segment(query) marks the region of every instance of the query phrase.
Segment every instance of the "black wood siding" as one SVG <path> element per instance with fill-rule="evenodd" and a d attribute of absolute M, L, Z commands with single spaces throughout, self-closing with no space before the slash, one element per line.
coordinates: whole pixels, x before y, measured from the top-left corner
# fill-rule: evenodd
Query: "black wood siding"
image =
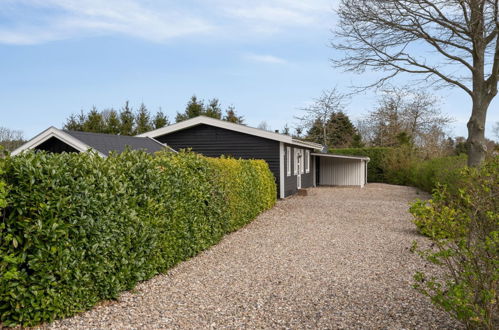
<path fill-rule="evenodd" d="M 229 130 L 207 125 L 199 125 L 155 138 L 159 141 L 166 144 L 176 150 L 191 148 L 195 152 L 211 157 L 218 157 L 222 155 L 245 159 L 264 159 L 269 165 L 270 169 L 276 180 L 278 195 L 279 197 L 279 180 L 280 176 L 279 167 L 279 142 Z"/>
<path fill-rule="evenodd" d="M 311 154 L 314 149 L 309 149 L 286 144 L 285 143 L 284 172 L 284 180 L 285 184 L 284 185 L 285 197 L 295 194 L 297 191 L 297 177 L 294 173 L 295 166 L 294 161 L 294 157 L 295 149 L 309 150 Z M 308 188 L 313 186 L 313 165 L 314 167 L 313 159 L 314 157 L 310 156 L 310 169 L 309 173 L 305 173 L 301 174 L 301 178 L 302 188 Z M 287 174 L 287 162 L 288 158 L 287 155 L 289 146 L 291 149 L 291 174 L 289 177 Z"/>
<path fill-rule="evenodd" d="M 58 139 L 54 137 L 52 137 L 47 140 L 36 147 L 35 146 L 35 150 L 43 150 L 54 153 L 71 152 L 79 152 L 78 150 L 65 143 Z"/>

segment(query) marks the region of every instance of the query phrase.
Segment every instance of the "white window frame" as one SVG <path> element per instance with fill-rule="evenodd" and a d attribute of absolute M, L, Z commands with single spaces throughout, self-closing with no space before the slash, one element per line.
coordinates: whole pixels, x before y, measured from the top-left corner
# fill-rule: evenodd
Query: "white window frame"
<path fill-rule="evenodd" d="M 306 150 L 305 153 L 305 172 L 308 173 L 310 172 L 310 150 Z"/>
<path fill-rule="evenodd" d="M 305 173 L 305 169 L 304 162 L 305 164 L 304 157 L 305 159 L 303 149 L 300 149 L 300 156 L 301 154 L 300 161 L 300 171 L 301 173 L 299 174 L 303 174 Z"/>
<path fill-rule="evenodd" d="M 291 147 L 286 147 L 286 157 L 287 165 L 286 163 L 287 169 L 287 175 L 288 177 L 291 176 L 291 170 L 292 166 L 291 161 L 292 161 L 291 152 Z"/>
<path fill-rule="evenodd" d="M 293 148 L 293 171 L 294 175 L 298 175 L 298 170 L 297 172 L 298 166 L 297 167 L 298 162 L 298 150 L 297 148 Z"/>

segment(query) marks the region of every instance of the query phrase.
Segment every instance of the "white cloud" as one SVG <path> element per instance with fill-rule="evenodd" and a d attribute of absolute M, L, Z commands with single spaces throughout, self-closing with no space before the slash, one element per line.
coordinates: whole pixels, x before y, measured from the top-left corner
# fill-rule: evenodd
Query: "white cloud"
<path fill-rule="evenodd" d="M 189 36 L 229 37 L 260 37 L 278 33 L 284 33 L 293 27 L 304 28 L 319 26 L 328 26 L 334 4 L 338 0 L 261 0 L 247 1 L 219 0 L 185 0 L 181 2 L 170 0 L 0 0 L 0 15 L 10 19 L 10 23 L 0 22 L 0 43 L 17 44 L 33 44 L 84 36 L 107 35 L 121 34 L 156 42 L 163 42 L 173 38 Z"/>
<path fill-rule="evenodd" d="M 249 60 L 252 61 L 265 63 L 272 64 L 284 64 L 288 62 L 284 59 L 274 56 L 270 55 L 254 54 L 246 54 L 244 57 Z"/>
<path fill-rule="evenodd" d="M 195 34 L 204 34 L 213 30 L 214 26 L 204 19 L 192 16 L 185 12 L 178 10 L 156 10 L 151 6 L 147 7 L 136 0 L 108 0 L 104 1 L 96 0 L 21 0 L 20 2 L 35 12 L 39 11 L 50 10 L 54 12 L 43 20 L 34 24 L 28 21 L 18 22 L 12 28 L 0 27 L 0 42 L 18 44 L 29 44 L 42 43 L 48 41 L 88 35 L 99 35 L 120 34 L 132 36 L 156 42 L 161 42 L 172 38 Z"/>

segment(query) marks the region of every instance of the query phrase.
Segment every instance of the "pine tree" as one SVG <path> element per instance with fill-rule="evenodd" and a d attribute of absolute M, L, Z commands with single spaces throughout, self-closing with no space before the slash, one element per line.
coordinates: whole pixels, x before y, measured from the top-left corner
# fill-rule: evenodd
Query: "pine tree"
<path fill-rule="evenodd" d="M 177 123 L 185 120 L 199 116 L 204 114 L 204 104 L 203 100 L 199 101 L 195 95 L 193 95 L 187 104 L 184 113 L 177 113 L 176 117 L 176 121 Z"/>
<path fill-rule="evenodd" d="M 104 118 L 104 122 L 105 126 L 104 132 L 110 134 L 119 134 L 120 132 L 120 119 L 118 114 L 116 110 L 112 109 L 108 110 L 106 110 L 102 112 Z"/>
<path fill-rule="evenodd" d="M 354 136 L 357 134 L 357 131 L 347 115 L 341 111 L 332 114 L 327 124 L 329 128 L 328 131 L 328 146 L 335 148 L 343 148 L 350 147 L 353 141 Z"/>
<path fill-rule="evenodd" d="M 78 131 L 82 131 L 83 130 L 83 126 L 86 120 L 86 117 L 82 110 L 79 115 L 72 114 L 63 125 L 63 129 L 68 130 Z"/>
<path fill-rule="evenodd" d="M 222 112 L 220 104 L 218 99 L 214 98 L 215 99 L 210 100 L 208 104 L 205 108 L 203 112 L 203 115 L 213 118 L 217 119 L 221 119 L 222 117 Z"/>
<path fill-rule="evenodd" d="M 153 125 L 154 129 L 156 129 L 164 127 L 170 124 L 167 116 L 162 112 L 161 107 L 160 109 L 156 114 L 153 120 Z"/>
<path fill-rule="evenodd" d="M 139 134 L 151 131 L 153 127 L 152 122 L 151 124 L 150 114 L 149 112 L 143 103 L 142 103 L 136 115 L 136 127 L 134 131 L 135 134 Z"/>
<path fill-rule="evenodd" d="M 236 113 L 235 107 L 231 105 L 227 108 L 225 116 L 224 115 L 223 120 L 234 123 L 239 124 L 244 124 L 244 120 L 243 116 L 238 116 Z"/>
<path fill-rule="evenodd" d="M 88 132 L 103 132 L 104 130 L 104 119 L 101 113 L 97 110 L 95 106 L 94 106 L 90 112 L 88 114 L 86 118 L 86 121 L 84 122 L 82 130 Z"/>
<path fill-rule="evenodd" d="M 120 119 L 120 134 L 123 135 L 133 135 L 134 131 L 135 118 L 132 110 L 129 106 L 129 101 L 126 101 L 126 102 L 124 106 L 121 110 L 119 115 Z"/>

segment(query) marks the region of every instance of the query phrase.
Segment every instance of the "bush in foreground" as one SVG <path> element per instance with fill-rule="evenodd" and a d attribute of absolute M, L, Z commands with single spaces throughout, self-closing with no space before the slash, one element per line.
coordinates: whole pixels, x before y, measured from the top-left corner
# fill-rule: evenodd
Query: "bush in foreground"
<path fill-rule="evenodd" d="M 411 208 L 411 212 L 415 217 L 415 222 L 422 233 L 429 236 L 433 243 L 431 248 L 423 249 L 414 248 L 418 253 L 429 261 L 442 267 L 444 273 L 440 276 L 429 276 L 422 272 L 416 273 L 416 288 L 422 293 L 430 297 L 434 303 L 461 321 L 469 328 L 499 329 L 499 299 L 498 294 L 499 272 L 499 156 L 478 168 L 465 168 L 460 171 L 460 177 L 455 185 L 455 189 L 450 190 L 443 186 L 438 187 L 433 194 L 433 199 L 427 203 L 418 201 Z"/>
<path fill-rule="evenodd" d="M 152 156 L 142 152 L 132 151 L 104 158 L 91 153 L 69 154 L 28 153 L 12 158 L 5 159 L 5 171 L 0 178 L 6 181 L 10 188 L 0 227 L 0 323 L 6 326 L 21 325 L 32 325 L 71 315 L 90 308 L 101 300 L 116 298 L 120 293 L 194 255 L 219 241 L 223 235 L 248 223 L 261 212 L 273 206 L 276 198 L 275 181 L 265 162 L 257 160 L 211 159 L 192 153 L 168 153 Z"/>

